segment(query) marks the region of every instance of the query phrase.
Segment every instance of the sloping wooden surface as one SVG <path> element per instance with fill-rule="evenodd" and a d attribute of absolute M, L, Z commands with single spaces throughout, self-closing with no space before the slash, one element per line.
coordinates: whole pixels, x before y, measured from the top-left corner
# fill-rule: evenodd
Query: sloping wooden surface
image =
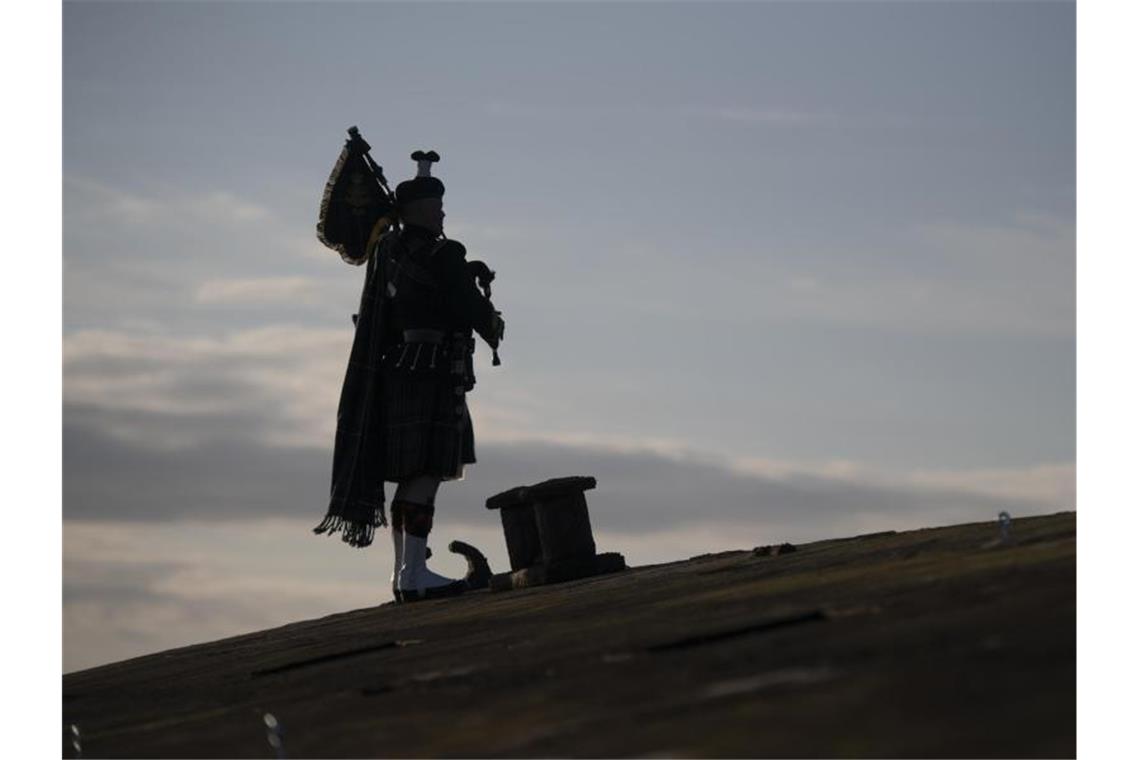
<path fill-rule="evenodd" d="M 81 726 L 84 757 L 273 757 L 261 717 L 271 711 L 283 726 L 288 757 L 528 756 L 919 757 L 1075 757 L 1076 748 L 1076 516 L 1063 514 L 1014 520 L 1012 545 L 995 545 L 997 522 L 819 542 L 774 557 L 734 551 L 548 587 L 359 610 L 64 675 L 62 721 Z"/>

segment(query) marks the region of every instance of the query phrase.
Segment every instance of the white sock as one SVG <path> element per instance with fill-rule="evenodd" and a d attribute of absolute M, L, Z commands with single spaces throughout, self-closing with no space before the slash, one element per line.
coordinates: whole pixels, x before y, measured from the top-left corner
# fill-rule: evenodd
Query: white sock
<path fill-rule="evenodd" d="M 426 565 L 426 538 L 415 536 L 405 531 L 403 545 L 403 562 L 397 578 L 397 589 L 403 591 L 417 590 L 416 591 L 448 585 L 455 580 L 435 573 L 428 569 Z"/>
<path fill-rule="evenodd" d="M 395 586 L 403 561 L 403 531 L 393 527 L 390 531 L 393 539 L 394 559 L 394 567 L 390 581 Z"/>

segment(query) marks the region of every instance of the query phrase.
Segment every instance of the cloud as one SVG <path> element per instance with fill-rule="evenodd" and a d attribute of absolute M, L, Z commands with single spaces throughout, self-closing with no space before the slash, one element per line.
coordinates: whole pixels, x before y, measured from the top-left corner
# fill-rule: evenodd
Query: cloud
<path fill-rule="evenodd" d="M 348 329 L 317 329 L 278 325 L 190 337 L 97 330 L 80 331 L 64 337 L 64 419 L 65 513 L 68 517 L 166 520 L 189 516 L 238 517 L 319 516 L 325 506 L 337 401 L 351 335 Z M 473 404 L 480 460 L 463 488 L 451 488 L 470 510 L 478 510 L 486 496 L 516 485 L 575 473 L 599 477 L 599 497 L 617 504 L 611 523 L 614 530 L 638 531 L 648 524 L 669 527 L 709 520 L 725 523 L 765 519 L 799 532 L 877 515 L 945 521 L 1010 511 L 1071 509 L 1075 475 L 1071 463 L 1045 462 L 1030 467 L 961 470 L 875 471 L 851 460 L 783 461 L 705 450 L 683 439 L 581 432 L 548 427 L 542 398 L 491 393 L 479 396 Z"/>
<path fill-rule="evenodd" d="M 1075 312 L 1060 287 L 1044 292 L 1028 283 L 1019 291 L 1012 280 L 937 279 L 921 276 L 887 275 L 864 279 L 853 279 L 819 273 L 809 276 L 790 276 L 784 280 L 784 288 L 771 303 L 774 318 L 790 322 L 841 326 L 845 328 L 940 336 L 966 335 L 1064 338 L 1075 336 Z"/>
<path fill-rule="evenodd" d="M 255 305 L 269 303 L 312 303 L 316 301 L 318 292 L 317 285 L 311 278 L 301 277 L 264 277 L 260 278 L 237 278 L 208 280 L 200 284 L 193 295 L 197 303 L 216 304 Z"/>
<path fill-rule="evenodd" d="M 761 105 L 732 103 L 710 104 L 667 104 L 655 105 L 646 103 L 590 104 L 569 105 L 553 102 L 528 102 L 493 100 L 481 103 L 485 112 L 494 117 L 543 120 L 550 119 L 598 119 L 625 120 L 633 118 L 655 123 L 665 120 L 690 119 L 769 128 L 840 127 L 870 128 L 899 127 L 914 125 L 915 118 L 880 113 L 871 115 L 814 111 L 782 105 Z"/>
<path fill-rule="evenodd" d="M 975 494 L 997 499 L 1006 499 L 1046 505 L 1062 510 L 1074 509 L 1076 502 L 1076 466 L 1070 463 L 1044 464 L 1020 468 L 986 468 L 963 471 L 932 471 L 922 470 L 909 473 L 904 481 L 907 486 L 922 489 L 934 489 L 967 494 Z"/>
<path fill-rule="evenodd" d="M 872 255 L 859 250 L 801 253 L 789 264 L 758 262 L 756 279 L 774 284 L 763 300 L 771 318 L 787 322 L 816 323 L 868 330 L 948 336 L 961 335 L 1066 338 L 1075 337 L 1075 231 L 1071 222 L 1047 215 L 1020 213 L 1002 223 L 980 224 L 941 222 L 916 225 L 904 231 L 900 248 Z"/>
<path fill-rule="evenodd" d="M 74 408 L 119 413 L 104 417 L 105 430 L 121 439 L 129 439 L 164 448 L 187 446 L 202 441 L 212 430 L 227 431 L 228 420 L 243 419 L 266 440 L 282 444 L 315 443 L 328 440 L 334 431 L 334 414 L 351 336 L 350 330 L 273 326 L 226 332 L 216 336 L 179 337 L 163 333 L 129 333 L 106 330 L 80 330 L 64 337 L 64 400 Z M 167 424 L 153 425 L 154 420 L 167 420 Z"/>
<path fill-rule="evenodd" d="M 309 217 L 225 190 L 189 191 L 161 186 L 139 191 L 128 191 L 70 175 L 64 181 L 64 268 L 65 324 L 68 328 L 119 327 L 140 319 L 166 325 L 170 331 L 248 321 L 252 306 L 260 313 L 322 325 L 345 317 L 346 306 L 359 298 L 360 274 L 332 264 L 340 259 L 317 244 L 312 224 L 316 215 L 316 199 Z"/>
<path fill-rule="evenodd" d="M 802 127 L 816 125 L 842 124 L 846 120 L 836 116 L 787 108 L 773 107 L 763 108 L 744 106 L 727 106 L 715 107 L 704 106 L 678 109 L 682 115 L 750 125 L 777 127 Z"/>
<path fill-rule="evenodd" d="M 192 216 L 203 221 L 242 223 L 258 223 L 268 221 L 272 216 L 268 208 L 239 197 L 233 193 L 225 191 L 214 191 L 183 200 L 183 204 Z"/>
<path fill-rule="evenodd" d="M 644 533 L 687 525 L 739 525 L 764 522 L 796 536 L 824 537 L 855 528 L 868 520 L 895 521 L 900 525 L 933 524 L 991 517 L 1003 509 L 1019 514 L 1069 508 L 1064 469 L 1043 470 L 1056 490 L 1042 489 L 1034 471 L 987 472 L 981 480 L 972 473 L 925 473 L 893 479 L 811 467 L 789 468 L 780 473 L 762 473 L 706 455 L 567 445 L 538 440 L 478 444 L 479 463 L 470 468 L 464 483 L 444 485 L 442 499 L 454 504 L 457 515 L 482 516 L 486 497 L 514 486 L 572 474 L 597 476 L 600 485 L 590 501 L 597 506 L 599 524 L 617 532 Z M 164 430 L 187 424 L 187 418 L 168 413 L 133 411 L 127 423 L 116 422 L 124 413 L 69 405 L 64 412 L 64 514 L 67 519 L 121 519 L 161 521 L 196 517 L 227 520 L 278 517 L 308 517 L 316 524 L 326 505 L 331 458 L 330 436 L 322 447 L 277 447 L 260 440 L 264 424 L 251 414 L 223 413 L 191 420 L 185 439 L 194 443 L 178 449 L 157 448 L 136 438 L 109 434 L 116 424 L 128 424 L 138 431 Z"/>
<path fill-rule="evenodd" d="M 939 219 L 913 224 L 903 222 L 868 236 L 809 244 L 810 235 L 800 235 L 781 245 L 765 237 L 734 241 L 702 254 L 702 265 L 694 268 L 693 243 L 681 232 L 665 244 L 615 238 L 602 246 L 579 246 L 589 251 L 575 257 L 561 252 L 541 264 L 515 252 L 514 246 L 501 246 L 494 257 L 507 256 L 498 268 L 508 277 L 502 288 L 517 312 L 550 314 L 556 309 L 576 322 L 595 319 L 603 325 L 652 324 L 654 329 L 674 331 L 685 327 L 795 330 L 829 327 L 873 337 L 876 333 L 931 336 L 937 338 L 1072 338 L 1075 334 L 1075 230 L 1070 219 L 1023 211 L 989 223 Z M 582 256 L 605 254 L 591 265 L 604 267 L 605 276 L 583 279 Z M 550 283 L 583 283 L 584 289 L 552 287 Z"/>
<path fill-rule="evenodd" d="M 175 192 L 145 195 L 128 191 L 85 177 L 68 174 L 64 176 L 65 220 L 71 224 L 81 226 L 106 226 L 112 228 L 138 228 L 152 226 L 169 230 L 173 227 L 204 224 L 221 225 L 263 223 L 272 218 L 270 209 L 227 191 L 211 191 L 194 194 Z"/>
<path fill-rule="evenodd" d="M 268 522 L 222 527 L 197 523 L 67 523 L 64 529 L 63 608 L 64 672 L 165 649 L 234 635 L 356 607 L 368 606 L 379 601 L 378 584 L 369 580 L 363 566 L 372 565 L 377 580 L 382 576 L 374 558 L 343 551 L 338 558 L 331 547 L 308 535 L 297 525 Z M 279 550 L 291 540 L 303 549 L 288 563 Z"/>

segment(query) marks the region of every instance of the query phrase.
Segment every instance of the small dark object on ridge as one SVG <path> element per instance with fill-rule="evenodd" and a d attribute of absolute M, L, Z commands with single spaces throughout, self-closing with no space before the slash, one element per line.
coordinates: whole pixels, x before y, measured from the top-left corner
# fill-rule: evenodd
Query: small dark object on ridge
<path fill-rule="evenodd" d="M 756 548 L 752 551 L 754 556 L 771 556 L 791 553 L 797 551 L 796 547 L 789 543 L 785 543 L 778 545 L 768 545 Z"/>
<path fill-rule="evenodd" d="M 457 540 L 452 540 L 448 547 L 450 551 L 464 557 L 467 561 L 468 569 L 464 580 L 469 590 L 488 588 L 492 573 L 487 560 L 481 552 L 473 546 Z"/>

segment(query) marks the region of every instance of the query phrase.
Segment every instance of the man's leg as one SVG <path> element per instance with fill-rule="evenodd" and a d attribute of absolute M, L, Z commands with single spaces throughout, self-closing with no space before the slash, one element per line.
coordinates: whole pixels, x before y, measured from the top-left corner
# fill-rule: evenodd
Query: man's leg
<path fill-rule="evenodd" d="M 466 589 L 466 583 L 439 575 L 426 568 L 427 540 L 433 525 L 435 494 L 441 480 L 433 477 L 419 477 L 402 481 L 399 485 L 393 500 L 393 509 L 400 507 L 403 533 L 402 562 L 396 581 L 396 601 L 411 601 L 415 599 L 457 594 Z"/>
<path fill-rule="evenodd" d="M 397 581 L 403 560 L 403 542 L 404 538 L 403 523 L 403 503 L 394 499 L 390 508 L 391 518 L 390 523 L 394 554 L 394 567 L 391 579 L 392 595 L 398 599 L 397 586 Z"/>

